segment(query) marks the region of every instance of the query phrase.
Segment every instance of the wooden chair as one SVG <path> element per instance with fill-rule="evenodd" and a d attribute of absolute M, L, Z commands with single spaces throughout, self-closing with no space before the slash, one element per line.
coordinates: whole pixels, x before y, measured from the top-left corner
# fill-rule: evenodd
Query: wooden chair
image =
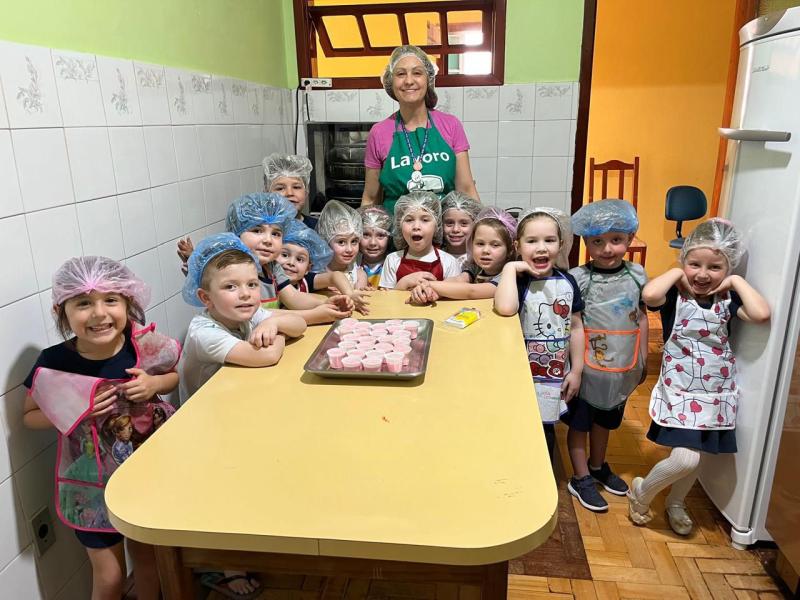
<path fill-rule="evenodd" d="M 618 172 L 618 195 L 614 198 L 625 199 L 625 176 L 627 171 L 632 171 L 632 197 L 630 201 L 638 213 L 638 191 L 639 157 L 635 155 L 633 163 L 628 163 L 618 160 L 611 160 L 597 164 L 594 158 L 590 158 L 589 177 L 588 202 L 592 203 L 595 198 L 595 175 L 598 170 L 601 174 L 601 193 L 599 199 L 608 199 L 608 184 L 609 172 Z M 634 261 L 637 254 L 640 258 L 639 262 L 644 268 L 646 260 L 647 247 L 646 243 L 635 236 L 629 248 L 628 255 L 629 260 Z M 587 249 L 586 259 L 588 262 L 589 258 Z"/>

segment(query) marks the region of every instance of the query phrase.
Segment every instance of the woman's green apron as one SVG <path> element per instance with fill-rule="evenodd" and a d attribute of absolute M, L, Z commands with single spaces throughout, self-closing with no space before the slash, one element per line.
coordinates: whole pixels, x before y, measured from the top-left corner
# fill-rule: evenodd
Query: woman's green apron
<path fill-rule="evenodd" d="M 430 113 L 427 117 L 431 127 L 420 127 L 412 131 L 406 131 L 398 111 L 396 115 L 395 129 L 391 147 L 381 170 L 379 180 L 383 190 L 383 206 L 391 215 L 399 197 L 411 191 L 430 191 L 442 197 L 455 189 L 456 158 L 455 153 L 439 132 Z M 415 170 L 415 162 L 419 168 Z"/>

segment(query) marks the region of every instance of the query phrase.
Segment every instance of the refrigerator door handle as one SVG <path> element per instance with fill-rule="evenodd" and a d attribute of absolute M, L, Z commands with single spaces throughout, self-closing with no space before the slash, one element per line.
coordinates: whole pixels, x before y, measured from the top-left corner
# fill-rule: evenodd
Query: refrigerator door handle
<path fill-rule="evenodd" d="M 791 132 L 762 130 L 729 128 L 718 128 L 720 135 L 730 140 L 741 141 L 770 142 L 788 142 L 791 138 Z"/>

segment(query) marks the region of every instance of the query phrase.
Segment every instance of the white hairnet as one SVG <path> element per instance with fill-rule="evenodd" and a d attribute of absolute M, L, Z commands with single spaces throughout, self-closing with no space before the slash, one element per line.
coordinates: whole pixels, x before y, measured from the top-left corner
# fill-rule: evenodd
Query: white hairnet
<path fill-rule="evenodd" d="M 574 233 L 582 237 L 598 236 L 611 232 L 617 232 L 633 234 L 638 230 L 639 222 L 636 210 L 630 202 L 618 199 L 603 199 L 582 206 L 571 218 L 571 222 Z"/>
<path fill-rule="evenodd" d="M 309 189 L 310 177 L 313 168 L 309 159 L 305 156 L 273 153 L 263 159 L 262 163 L 264 171 L 265 185 L 266 191 L 271 191 L 270 189 L 274 181 L 280 177 L 284 177 L 301 179 L 307 191 Z"/>
<path fill-rule="evenodd" d="M 741 234 L 730 221 L 720 218 L 713 218 L 699 224 L 686 238 L 680 254 L 680 262 L 684 263 L 687 255 L 690 251 L 701 248 L 708 248 L 722 254 L 726 259 L 731 270 L 738 265 L 745 251 L 745 244 Z"/>
<path fill-rule="evenodd" d="M 289 225 L 287 229 L 284 233 L 283 244 L 293 244 L 305 248 L 309 255 L 309 260 L 312 272 L 321 272 L 325 270 L 333 257 L 333 253 L 329 245 L 313 230 L 309 228 L 299 220 L 295 219 Z"/>
<path fill-rule="evenodd" d="M 394 209 L 394 223 L 393 238 L 395 247 L 399 250 L 406 249 L 408 245 L 402 234 L 401 224 L 406 214 L 411 211 L 419 209 L 424 210 L 433 216 L 435 220 L 436 226 L 433 239 L 433 243 L 437 245 L 441 244 L 442 238 L 441 213 L 441 203 L 437 195 L 431 192 L 421 191 L 413 191 L 408 194 L 399 197 Z"/>
<path fill-rule="evenodd" d="M 63 263 L 54 274 L 52 280 L 52 299 L 54 305 L 60 305 L 69 299 L 93 291 L 104 293 L 116 293 L 131 299 L 135 301 L 142 310 L 148 306 L 150 299 L 150 286 L 139 278 L 129 269 L 117 261 L 103 256 L 86 256 L 72 258 Z"/>
<path fill-rule="evenodd" d="M 467 213 L 474 221 L 481 210 L 482 206 L 478 201 L 472 198 L 465 193 L 454 190 L 447 194 L 441 201 L 442 217 L 444 217 L 447 211 L 453 209 L 462 211 Z"/>
<path fill-rule="evenodd" d="M 358 212 L 361 216 L 362 220 L 363 230 L 372 229 L 378 229 L 390 234 L 392 230 L 392 216 L 381 206 L 359 207 Z"/>
<path fill-rule="evenodd" d="M 508 212 L 497 207 L 490 206 L 485 208 L 479 212 L 469 236 L 468 245 L 469 245 L 476 227 L 482 220 L 491 219 L 499 221 L 505 228 L 508 232 L 511 240 L 515 240 L 517 228 L 517 220 Z"/>
<path fill-rule="evenodd" d="M 569 255 L 573 241 L 573 235 L 569 216 L 561 210 L 549 207 L 536 207 L 529 209 L 523 210 L 518 219 L 517 238 L 519 238 L 525 221 L 532 217 L 539 216 L 545 216 L 549 217 L 555 221 L 557 225 L 561 242 L 561 247 L 556 262 L 556 266 L 563 270 L 569 269 Z"/>
<path fill-rule="evenodd" d="M 226 219 L 226 230 L 238 236 L 250 229 L 265 224 L 279 227 L 281 231 L 285 231 L 289 223 L 295 219 L 297 209 L 283 196 L 276 193 L 252 193 L 240 197 L 233 201 L 229 206 Z"/>
<path fill-rule="evenodd" d="M 251 250 L 234 234 L 230 232 L 226 232 L 209 236 L 200 241 L 191 254 L 188 261 L 188 270 L 182 291 L 182 296 L 185 302 L 193 306 L 200 307 L 204 306 L 202 302 L 197 295 L 197 291 L 201 286 L 202 276 L 209 263 L 217 256 L 229 250 L 237 250 L 250 256 L 256 267 L 257 273 L 261 272 L 259 260 Z"/>
<path fill-rule="evenodd" d="M 403 58 L 407 56 L 414 56 L 421 62 L 428 76 L 427 81 L 427 89 L 425 97 L 425 103 L 428 109 L 434 109 L 438 101 L 438 97 L 435 91 L 435 76 L 438 70 L 424 51 L 413 45 L 403 45 L 394 49 L 390 57 L 390 59 L 381 78 L 381 81 L 386 92 L 393 100 L 397 100 L 393 90 L 393 82 L 394 70 L 398 62 Z"/>
<path fill-rule="evenodd" d="M 328 200 L 324 206 L 316 226 L 317 233 L 329 244 L 334 237 L 339 235 L 346 236 L 350 236 L 354 235 L 360 238 L 363 234 L 363 229 L 361 216 L 356 211 L 356 210 L 337 200 Z"/>

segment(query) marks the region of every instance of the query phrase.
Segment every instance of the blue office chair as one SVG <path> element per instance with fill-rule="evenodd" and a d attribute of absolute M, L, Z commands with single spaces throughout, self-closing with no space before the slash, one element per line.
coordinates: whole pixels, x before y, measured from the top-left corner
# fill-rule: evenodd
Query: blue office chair
<path fill-rule="evenodd" d="M 667 191 L 665 209 L 665 219 L 676 222 L 676 232 L 677 238 L 670 241 L 668 246 L 678 249 L 682 248 L 684 241 L 681 230 L 683 221 L 699 219 L 705 215 L 707 208 L 707 202 L 705 194 L 699 188 L 692 186 L 674 186 Z"/>

